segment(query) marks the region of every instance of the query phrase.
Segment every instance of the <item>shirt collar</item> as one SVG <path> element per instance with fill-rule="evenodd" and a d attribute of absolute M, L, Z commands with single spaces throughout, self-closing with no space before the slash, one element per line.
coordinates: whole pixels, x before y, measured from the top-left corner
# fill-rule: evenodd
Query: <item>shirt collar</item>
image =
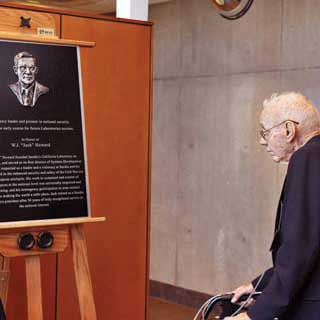
<path fill-rule="evenodd" d="M 27 96 L 33 91 L 35 86 L 35 81 L 30 87 L 26 88 L 24 88 L 21 84 L 21 92 L 22 94 L 26 94 Z"/>
<path fill-rule="evenodd" d="M 320 140 L 320 134 L 318 134 L 314 136 L 307 140 L 304 144 L 305 145 L 307 145 L 313 142 L 318 140 L 319 138 Z"/>

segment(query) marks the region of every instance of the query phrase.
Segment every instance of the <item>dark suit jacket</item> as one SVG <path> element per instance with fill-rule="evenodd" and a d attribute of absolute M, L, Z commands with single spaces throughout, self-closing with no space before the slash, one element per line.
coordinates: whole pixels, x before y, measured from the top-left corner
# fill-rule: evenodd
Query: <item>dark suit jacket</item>
<path fill-rule="evenodd" d="M 30 104 L 26 106 L 33 107 L 34 107 L 37 101 L 40 96 L 49 92 L 49 88 L 48 88 L 45 86 L 36 81 L 35 80 L 34 86 L 34 90 L 32 100 Z M 21 105 L 24 105 L 22 97 L 22 89 L 21 84 L 18 80 L 18 82 L 9 85 L 9 87 L 16 96 Z"/>
<path fill-rule="evenodd" d="M 278 208 L 274 239 L 271 247 L 273 262 L 273 267 L 266 272 L 258 288 L 263 292 L 254 305 L 249 309 L 248 314 L 252 320 L 271 320 L 275 318 L 290 320 L 320 320 L 320 314 L 320 135 L 312 138 L 309 142 L 294 153 L 289 162 L 287 174 Z M 252 282 L 256 286 L 258 277 Z"/>

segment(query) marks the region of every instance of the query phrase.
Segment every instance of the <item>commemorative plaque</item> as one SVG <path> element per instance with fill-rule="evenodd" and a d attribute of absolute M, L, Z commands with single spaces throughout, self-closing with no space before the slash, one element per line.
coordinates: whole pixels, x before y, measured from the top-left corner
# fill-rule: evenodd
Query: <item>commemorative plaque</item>
<path fill-rule="evenodd" d="M 80 61 L 79 47 L 74 46 L 54 45 L 8 41 L 2 40 L 0 46 L 0 222 L 79 217 L 89 216 L 85 141 L 82 99 Z"/>

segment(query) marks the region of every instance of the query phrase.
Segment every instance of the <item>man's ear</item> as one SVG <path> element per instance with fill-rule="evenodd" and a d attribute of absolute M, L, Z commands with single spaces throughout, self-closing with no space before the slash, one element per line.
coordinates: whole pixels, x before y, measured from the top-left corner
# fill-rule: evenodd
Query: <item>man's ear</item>
<path fill-rule="evenodd" d="M 14 65 L 13 68 L 15 74 L 17 75 L 18 74 L 18 70 L 17 66 Z"/>
<path fill-rule="evenodd" d="M 288 142 L 292 142 L 296 136 L 296 127 L 294 123 L 290 121 L 287 121 L 285 125 L 286 127 L 286 134 L 287 140 Z"/>

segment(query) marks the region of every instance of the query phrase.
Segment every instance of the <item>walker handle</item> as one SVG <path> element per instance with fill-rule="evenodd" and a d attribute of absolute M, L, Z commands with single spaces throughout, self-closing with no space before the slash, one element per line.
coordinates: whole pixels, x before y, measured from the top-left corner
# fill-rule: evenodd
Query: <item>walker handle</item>
<path fill-rule="evenodd" d="M 216 304 L 222 301 L 227 301 L 231 303 L 231 300 L 234 295 L 233 293 L 227 293 L 229 294 L 224 294 L 217 300 L 209 305 L 205 311 L 204 315 L 204 319 L 207 319 L 215 304 Z M 241 296 L 238 301 L 239 302 L 244 302 L 248 299 L 249 295 L 250 294 L 246 294 L 246 295 Z M 252 294 L 251 297 L 255 299 L 256 298 L 262 293 L 260 292 L 256 292 Z M 216 317 L 216 319 L 220 319 L 219 317 Z M 234 305 L 236 304 L 231 304 Z M 220 318 L 222 319 L 224 318 Z"/>

